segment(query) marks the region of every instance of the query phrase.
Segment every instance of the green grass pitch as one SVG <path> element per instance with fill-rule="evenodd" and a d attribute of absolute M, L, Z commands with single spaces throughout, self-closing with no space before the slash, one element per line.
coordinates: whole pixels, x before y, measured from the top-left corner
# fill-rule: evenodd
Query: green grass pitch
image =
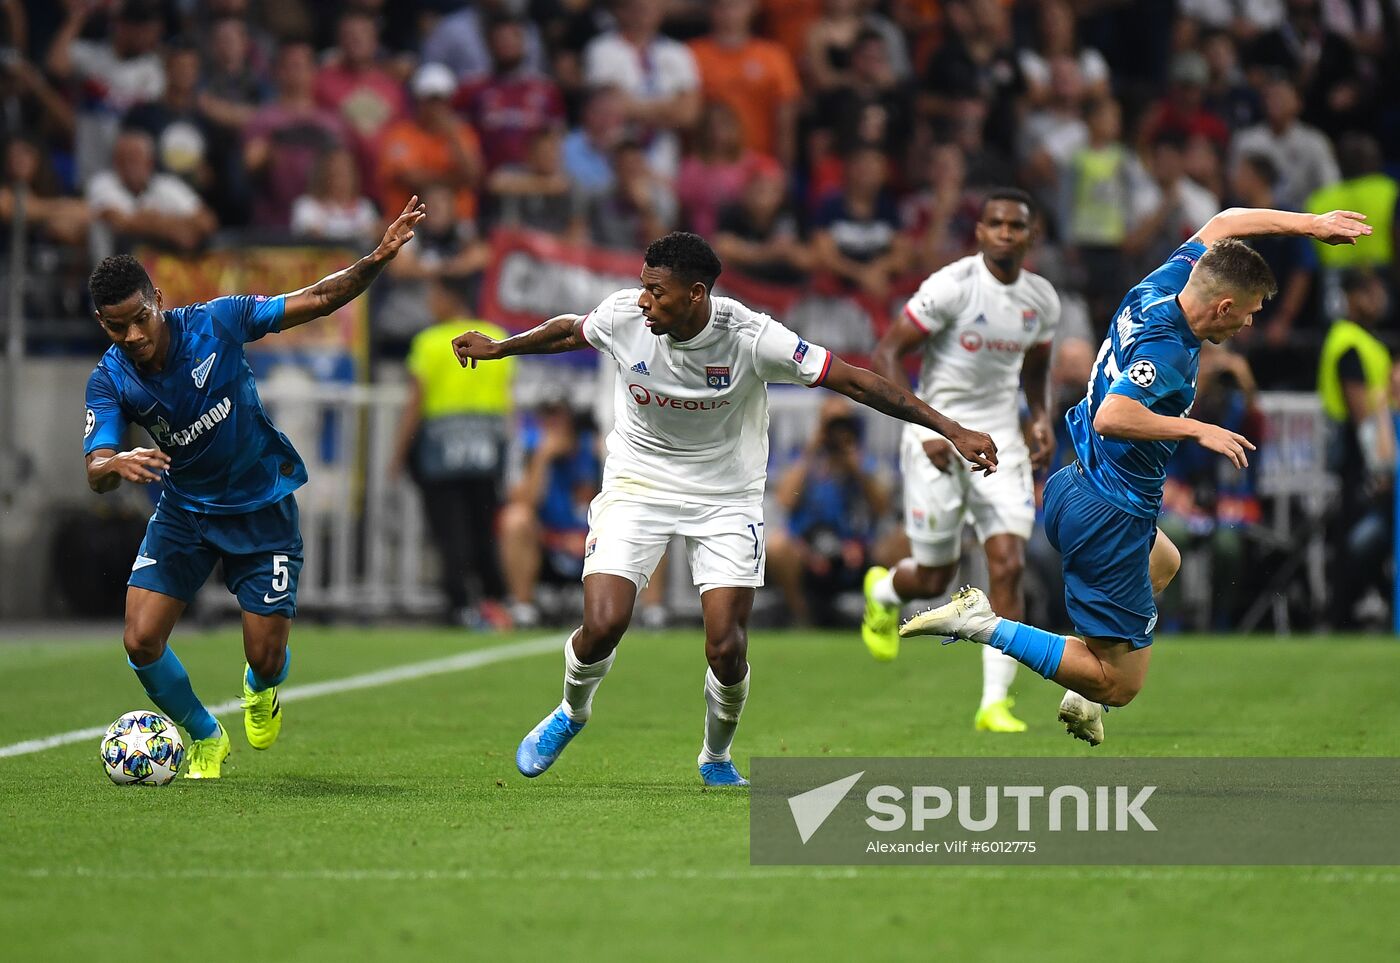
<path fill-rule="evenodd" d="M 645 960 L 664 959 L 879 960 L 1397 960 L 1400 869 L 1208 867 L 864 868 L 749 867 L 745 792 L 702 790 L 694 767 L 703 722 L 703 655 L 699 630 L 630 635 L 597 698 L 593 722 L 550 773 L 528 782 L 513 769 L 516 742 L 559 698 L 562 659 L 557 650 L 471 669 L 287 703 L 282 741 L 266 754 L 248 749 L 236 711 L 222 714 L 235 743 L 221 782 L 116 788 L 103 776 L 94 739 L 0 762 L 0 958 L 18 960 L 218 959 L 267 960 Z M 1069 739 L 1053 721 L 1059 690 L 1022 670 L 1015 687 L 1028 735 L 980 736 L 971 730 L 981 664 L 972 646 L 909 645 L 895 664 L 871 662 L 855 634 L 756 631 L 750 643 L 754 685 L 735 749 L 742 770 L 751 755 L 1298 755 L 1400 754 L 1400 646 L 1390 639 L 1161 639 L 1139 702 L 1108 717 L 1108 743 L 1097 751 Z M 121 712 L 148 704 L 113 638 L 0 643 L 0 746 L 109 722 Z M 503 645 L 513 638 L 413 629 L 300 629 L 294 631 L 293 687 Z M 236 697 L 241 656 L 234 632 L 177 633 L 176 648 L 209 703 Z"/>

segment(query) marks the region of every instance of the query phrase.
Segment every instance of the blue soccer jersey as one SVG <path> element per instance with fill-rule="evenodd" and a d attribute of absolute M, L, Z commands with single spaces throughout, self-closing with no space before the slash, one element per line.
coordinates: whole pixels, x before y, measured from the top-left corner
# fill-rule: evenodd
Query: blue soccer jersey
<path fill-rule="evenodd" d="M 1107 395 L 1116 393 L 1136 400 L 1156 414 L 1173 417 L 1187 417 L 1195 398 L 1200 340 L 1194 336 L 1176 299 L 1206 247 L 1194 240 L 1181 245 L 1164 264 L 1129 291 L 1124 298 L 1097 357 L 1085 398 L 1065 415 L 1076 456 L 1090 485 L 1108 502 L 1133 515 L 1154 518 L 1160 510 L 1166 465 L 1178 443 L 1164 440 L 1139 441 L 1104 437 L 1093 431 L 1094 418 Z"/>
<path fill-rule="evenodd" d="M 170 338 L 164 369 L 154 373 L 141 373 L 116 344 L 108 349 L 89 378 L 86 394 L 85 454 L 101 449 L 120 450 L 128 423 L 140 424 L 172 461 L 163 479 L 163 501 L 194 513 L 225 515 L 252 512 L 279 501 L 306 482 L 306 467 L 288 439 L 274 427 L 262 405 L 243 346 L 281 328 L 285 297 L 233 296 L 165 311 L 164 316 Z"/>

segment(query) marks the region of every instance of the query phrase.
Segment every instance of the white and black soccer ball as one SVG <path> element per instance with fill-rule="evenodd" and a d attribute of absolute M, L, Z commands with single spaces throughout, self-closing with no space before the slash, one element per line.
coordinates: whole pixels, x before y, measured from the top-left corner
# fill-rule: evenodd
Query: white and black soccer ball
<path fill-rule="evenodd" d="M 184 762 L 185 750 L 182 739 L 174 723 L 162 714 L 149 710 L 135 710 L 124 714 L 110 725 L 103 736 L 99 748 L 100 756 L 108 776 L 115 784 L 166 785 L 174 779 Z"/>
<path fill-rule="evenodd" d="M 1154 363 L 1148 360 L 1139 360 L 1130 365 L 1126 372 L 1129 380 L 1138 387 L 1148 387 L 1154 383 L 1157 375 Z"/>

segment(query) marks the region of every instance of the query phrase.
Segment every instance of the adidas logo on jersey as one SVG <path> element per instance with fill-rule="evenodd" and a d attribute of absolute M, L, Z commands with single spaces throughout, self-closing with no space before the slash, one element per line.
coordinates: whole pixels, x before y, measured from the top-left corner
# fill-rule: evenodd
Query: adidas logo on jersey
<path fill-rule="evenodd" d="M 630 370 L 644 375 L 650 376 L 650 373 L 645 362 L 643 361 L 632 366 Z"/>

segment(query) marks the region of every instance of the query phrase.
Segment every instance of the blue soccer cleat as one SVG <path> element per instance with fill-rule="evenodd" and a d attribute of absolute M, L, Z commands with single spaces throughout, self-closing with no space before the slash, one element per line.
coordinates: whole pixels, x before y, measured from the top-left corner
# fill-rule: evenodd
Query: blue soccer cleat
<path fill-rule="evenodd" d="M 572 721 L 561 708 L 555 710 L 526 735 L 517 749 L 516 762 L 519 772 L 527 778 L 532 778 L 541 774 L 551 767 L 571 740 L 581 731 L 585 724 Z"/>
<path fill-rule="evenodd" d="M 741 775 L 731 760 L 727 760 L 720 762 L 710 762 L 700 764 L 699 771 L 705 786 L 748 786 L 750 782 Z"/>

